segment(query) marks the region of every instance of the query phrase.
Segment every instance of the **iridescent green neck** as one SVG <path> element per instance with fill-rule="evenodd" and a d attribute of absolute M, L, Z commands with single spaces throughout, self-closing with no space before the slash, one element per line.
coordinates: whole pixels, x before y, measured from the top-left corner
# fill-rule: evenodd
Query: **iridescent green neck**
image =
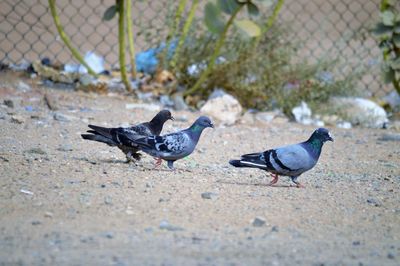
<path fill-rule="evenodd" d="M 324 143 L 320 140 L 316 138 L 312 139 L 309 142 L 312 148 L 316 150 L 320 150 L 323 144 Z"/>
<path fill-rule="evenodd" d="M 192 132 L 200 132 L 205 128 L 199 125 L 195 124 L 193 125 L 192 125 L 190 129 L 191 129 Z"/>

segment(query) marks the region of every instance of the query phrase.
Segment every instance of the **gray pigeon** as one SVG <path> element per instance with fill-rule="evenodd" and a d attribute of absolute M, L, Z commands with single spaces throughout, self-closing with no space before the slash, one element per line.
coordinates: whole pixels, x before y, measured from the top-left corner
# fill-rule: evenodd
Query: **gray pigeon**
<path fill-rule="evenodd" d="M 191 154 L 194 150 L 199 140 L 201 134 L 204 129 L 208 127 L 214 127 L 210 119 L 205 116 L 201 116 L 187 129 L 173 133 L 162 136 L 153 136 L 145 137 L 137 139 L 137 138 L 131 140 L 134 144 L 138 145 L 140 149 L 146 153 L 150 154 L 152 156 L 166 160 L 170 169 L 174 169 L 173 164 L 175 161 L 183 158 Z"/>
<path fill-rule="evenodd" d="M 139 151 L 138 146 L 131 142 L 130 140 L 141 137 L 146 136 L 151 136 L 153 135 L 158 136 L 161 132 L 164 124 L 168 119 L 174 120 L 169 110 L 161 110 L 151 121 L 142 123 L 131 127 L 107 128 L 98 126 L 90 125 L 87 126 L 93 130 L 88 130 L 87 132 L 92 134 L 81 134 L 82 138 L 84 139 L 106 143 L 110 146 L 117 146 L 126 156 L 128 162 L 134 162 L 134 160 L 140 160 L 141 154 L 137 152 Z"/>
<path fill-rule="evenodd" d="M 290 145 L 268 150 L 264 152 L 241 155 L 240 160 L 230 160 L 229 163 L 236 167 L 246 167 L 263 169 L 271 173 L 273 179 L 268 185 L 274 185 L 278 180 L 278 175 L 289 176 L 294 183 L 299 187 L 304 187 L 296 179 L 303 173 L 313 168 L 318 161 L 323 144 L 327 141 L 333 141 L 333 138 L 327 129 L 318 127 L 307 141 L 297 144 Z"/>

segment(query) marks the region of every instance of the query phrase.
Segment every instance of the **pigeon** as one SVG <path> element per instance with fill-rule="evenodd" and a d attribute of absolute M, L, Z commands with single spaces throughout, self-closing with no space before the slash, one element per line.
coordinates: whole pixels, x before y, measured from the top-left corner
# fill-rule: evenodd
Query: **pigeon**
<path fill-rule="evenodd" d="M 294 183 L 299 187 L 305 187 L 296 180 L 300 175 L 314 167 L 318 161 L 323 144 L 327 141 L 333 141 L 333 137 L 327 129 L 323 128 L 317 128 L 312 134 L 310 138 L 306 141 L 301 143 L 280 147 L 262 152 L 242 155 L 240 160 L 230 160 L 229 162 L 232 166 L 239 167 L 259 168 L 271 173 L 273 180 L 268 185 L 273 186 L 278 180 L 278 175 L 285 176 L 289 176 Z"/>
<path fill-rule="evenodd" d="M 167 161 L 168 169 L 175 170 L 173 165 L 175 161 L 183 158 L 191 154 L 194 150 L 199 140 L 201 134 L 204 129 L 208 127 L 214 128 L 214 126 L 209 118 L 205 116 L 200 116 L 190 127 L 184 130 L 160 136 L 152 136 L 139 138 L 135 138 L 130 140 L 140 148 L 144 152 L 150 155 Z M 157 164 L 160 165 L 161 161 Z"/>
<path fill-rule="evenodd" d="M 106 143 L 110 146 L 117 146 L 126 156 L 128 163 L 136 160 L 140 160 L 141 154 L 137 152 L 139 151 L 138 146 L 129 140 L 146 136 L 158 136 L 161 132 L 164 124 L 168 119 L 174 120 L 169 110 L 162 110 L 150 121 L 139 124 L 129 127 L 108 128 L 92 125 L 87 126 L 93 130 L 88 130 L 87 132 L 92 134 L 81 134 L 82 138 L 84 139 Z"/>

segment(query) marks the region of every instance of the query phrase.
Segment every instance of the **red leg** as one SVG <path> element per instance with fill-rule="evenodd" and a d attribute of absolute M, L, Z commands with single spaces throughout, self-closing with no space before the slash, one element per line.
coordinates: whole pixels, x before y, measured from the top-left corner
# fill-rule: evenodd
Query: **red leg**
<path fill-rule="evenodd" d="M 273 176 L 273 181 L 272 179 L 268 185 L 269 186 L 271 186 L 277 183 L 278 179 L 278 175 L 276 174 L 271 174 L 272 178 Z"/>
<path fill-rule="evenodd" d="M 160 158 L 155 158 L 156 162 L 155 163 L 155 167 L 159 167 L 161 165 L 162 161 L 162 159 Z"/>

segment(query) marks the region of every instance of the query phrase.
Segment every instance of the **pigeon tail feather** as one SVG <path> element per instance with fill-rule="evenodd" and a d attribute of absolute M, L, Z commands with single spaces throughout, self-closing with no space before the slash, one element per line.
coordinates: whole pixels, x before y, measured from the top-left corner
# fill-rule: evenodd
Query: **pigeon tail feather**
<path fill-rule="evenodd" d="M 111 139 L 105 137 L 101 135 L 93 134 L 81 134 L 82 138 L 88 140 L 102 142 L 107 144 L 111 146 L 116 146 L 117 144 Z"/>
<path fill-rule="evenodd" d="M 101 127 L 93 125 L 88 125 L 88 127 L 92 129 L 97 133 L 95 134 L 99 134 L 107 138 L 112 138 L 111 134 L 111 130 L 108 128 Z M 92 133 L 91 131 L 90 133 Z"/>

